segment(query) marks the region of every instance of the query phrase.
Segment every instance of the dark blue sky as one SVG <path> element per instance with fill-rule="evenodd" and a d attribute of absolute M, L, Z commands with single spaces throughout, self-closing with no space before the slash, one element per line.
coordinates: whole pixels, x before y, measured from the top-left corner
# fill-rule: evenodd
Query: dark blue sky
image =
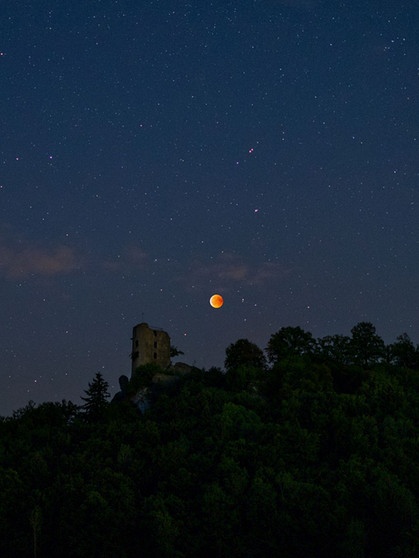
<path fill-rule="evenodd" d="M 7 414 L 29 401 L 72 399 L 76 404 L 96 372 L 100 370 L 116 392 L 118 375 L 130 373 L 131 328 L 141 320 L 169 331 L 173 344 L 184 351 L 183 360 L 201 367 L 223 366 L 226 346 L 244 336 L 264 349 L 271 335 L 283 326 L 299 325 L 317 337 L 338 333 L 347 335 L 358 321 L 371 321 L 388 344 L 405 331 L 416 344 L 419 340 L 419 6 L 416 1 L 228 0 L 221 1 L 47 0 L 17 2 L 3 0 L 0 24 L 0 283 L 2 307 L 0 391 L 0 414 Z M 222 310 L 211 309 L 207 300 L 216 291 L 226 299 Z"/>

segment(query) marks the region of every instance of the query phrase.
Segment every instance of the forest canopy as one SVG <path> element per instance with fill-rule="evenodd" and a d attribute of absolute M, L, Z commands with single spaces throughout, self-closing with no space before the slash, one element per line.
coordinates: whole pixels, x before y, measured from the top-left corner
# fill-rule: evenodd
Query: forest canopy
<path fill-rule="evenodd" d="M 240 339 L 226 348 L 225 369 L 193 370 L 161 385 L 154 380 L 171 373 L 149 365 L 139 368 L 132 379 L 121 382 L 121 393 L 110 402 L 108 384 L 98 372 L 85 388 L 81 407 L 70 402 L 30 404 L 0 421 L 0 556 L 13 558 L 29 556 L 125 558 L 138 557 L 271 557 L 413 558 L 419 554 L 419 436 L 419 350 L 405 333 L 391 345 L 386 345 L 368 321 L 355 325 L 349 337 L 337 335 L 317 339 L 299 327 L 285 327 L 272 334 L 264 350 L 248 339 Z M 134 394 L 146 390 L 150 395 L 150 405 L 142 413 L 134 403 Z"/>

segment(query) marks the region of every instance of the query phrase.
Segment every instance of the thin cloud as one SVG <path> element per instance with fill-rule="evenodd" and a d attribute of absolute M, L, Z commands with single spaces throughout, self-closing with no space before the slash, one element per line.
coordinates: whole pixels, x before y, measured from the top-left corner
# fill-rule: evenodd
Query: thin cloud
<path fill-rule="evenodd" d="M 52 277 L 58 275 L 68 274 L 80 268 L 80 260 L 73 249 L 64 245 L 60 245 L 53 248 L 45 248 L 21 242 L 8 243 L 4 241 L 0 243 L 0 274 L 9 279 L 26 278 L 32 276 Z"/>
<path fill-rule="evenodd" d="M 196 261 L 190 268 L 187 275 L 183 275 L 182 279 L 189 282 L 199 283 L 204 282 L 218 283 L 225 286 L 241 284 L 244 285 L 263 285 L 269 282 L 283 278 L 289 274 L 290 269 L 278 263 L 270 262 L 263 262 L 258 264 L 248 263 L 238 256 L 230 253 L 223 253 L 217 260 L 208 262 Z"/>
<path fill-rule="evenodd" d="M 284 266 L 278 263 L 270 262 L 264 262 L 263 264 L 255 268 L 252 279 L 252 283 L 256 285 L 264 284 L 273 280 L 277 279 L 281 279 L 289 275 L 291 269 Z"/>
<path fill-rule="evenodd" d="M 131 246 L 122 250 L 120 254 L 116 255 L 112 260 L 109 259 L 103 262 L 103 267 L 108 270 L 117 272 L 122 271 L 126 272 L 132 270 L 141 270 L 145 269 L 149 261 L 148 255 L 141 247 Z"/>

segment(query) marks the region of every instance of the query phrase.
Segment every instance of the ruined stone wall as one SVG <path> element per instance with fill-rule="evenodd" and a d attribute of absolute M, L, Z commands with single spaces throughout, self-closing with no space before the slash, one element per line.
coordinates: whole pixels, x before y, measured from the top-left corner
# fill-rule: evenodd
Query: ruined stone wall
<path fill-rule="evenodd" d="M 132 361 L 132 375 L 138 367 L 145 364 L 153 363 L 163 368 L 167 368 L 170 364 L 170 338 L 167 332 L 159 329 L 150 328 L 147 323 L 140 323 L 133 328 L 132 347 L 132 351 L 131 355 Z"/>

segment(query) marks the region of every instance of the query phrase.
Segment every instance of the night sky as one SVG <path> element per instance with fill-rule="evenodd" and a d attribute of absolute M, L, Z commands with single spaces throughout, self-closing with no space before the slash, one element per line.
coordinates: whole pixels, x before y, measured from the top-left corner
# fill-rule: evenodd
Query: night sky
<path fill-rule="evenodd" d="M 255 0 L 140 1 L 132 0 L 2 0 L 0 24 L 0 286 L 1 299 L 0 374 L 0 415 L 7 415 L 29 402 L 72 400 L 76 404 L 98 370 L 116 393 L 120 374 L 130 374 L 131 328 L 142 320 L 169 332 L 173 344 L 186 353 L 179 359 L 200 367 L 223 366 L 226 346 L 244 337 L 265 349 L 270 336 L 284 326 L 300 326 L 317 337 L 339 333 L 347 335 L 359 321 L 371 321 L 387 344 L 405 331 L 415 343 L 419 342 L 419 5 L 417 1 Z M 225 305 L 216 311 L 208 303 L 211 294 L 222 293 Z"/>

